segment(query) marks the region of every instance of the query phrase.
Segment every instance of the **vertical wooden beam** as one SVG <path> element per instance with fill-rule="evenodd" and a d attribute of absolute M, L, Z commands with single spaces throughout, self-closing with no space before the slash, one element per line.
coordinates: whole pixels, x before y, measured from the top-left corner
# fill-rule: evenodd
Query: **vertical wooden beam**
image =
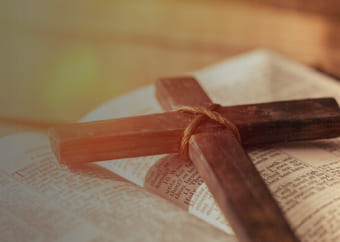
<path fill-rule="evenodd" d="M 191 160 L 206 183 L 209 190 L 213 195 L 217 203 L 228 220 L 236 235 L 240 241 L 280 241 L 284 242 L 293 241 L 299 241 L 295 236 L 286 221 L 284 216 L 266 186 L 258 172 L 241 146 L 231 131 L 227 130 L 219 133 L 206 133 L 194 135 L 190 138 L 189 155 Z"/>
<path fill-rule="evenodd" d="M 155 82 L 155 93 L 158 100 L 162 107 L 166 111 L 171 111 L 180 107 L 184 105 L 189 106 L 203 107 L 207 107 L 212 104 L 211 100 L 205 92 L 200 85 L 193 77 L 189 76 L 182 76 L 184 77 L 166 78 L 162 78 Z"/>
<path fill-rule="evenodd" d="M 226 130 L 215 133 L 203 133 L 192 136 L 189 143 L 189 155 L 191 160 L 204 180 L 209 190 L 212 194 L 215 200 L 232 227 L 236 235 L 240 241 L 280 241 L 284 242 L 295 241 L 299 241 L 295 236 L 286 221 L 284 216 L 272 196 L 255 167 L 241 145 L 230 130 Z M 192 106 L 207 107 L 213 104 L 211 100 L 196 80 L 191 77 L 180 77 L 178 78 L 166 78 L 158 80 L 156 84 L 156 95 L 162 107 L 167 111 L 178 108 L 182 106 Z"/>

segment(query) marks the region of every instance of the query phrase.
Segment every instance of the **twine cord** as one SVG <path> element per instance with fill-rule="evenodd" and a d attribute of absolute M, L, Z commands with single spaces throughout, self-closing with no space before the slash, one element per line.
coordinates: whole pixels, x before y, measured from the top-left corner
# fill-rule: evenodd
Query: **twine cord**
<path fill-rule="evenodd" d="M 216 111 L 221 106 L 218 104 L 213 104 L 206 108 L 188 106 L 184 106 L 177 109 L 176 111 L 190 113 L 197 115 L 186 128 L 182 137 L 180 150 L 183 155 L 188 156 L 188 146 L 190 138 L 202 122 L 208 118 L 217 122 L 233 132 L 237 139 L 241 142 L 241 137 L 238 129 L 236 125 Z"/>

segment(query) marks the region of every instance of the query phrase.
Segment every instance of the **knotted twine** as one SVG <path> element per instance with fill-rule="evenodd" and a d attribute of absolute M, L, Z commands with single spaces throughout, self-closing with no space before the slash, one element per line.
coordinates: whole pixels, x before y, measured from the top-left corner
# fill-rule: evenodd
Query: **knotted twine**
<path fill-rule="evenodd" d="M 241 144 L 241 137 L 237 126 L 228 119 L 224 117 L 219 113 L 216 110 L 222 106 L 218 104 L 212 104 L 207 108 L 188 106 L 182 106 L 175 111 L 190 113 L 195 114 L 196 116 L 185 129 L 181 142 L 180 151 L 182 155 L 188 156 L 188 146 L 190 138 L 194 133 L 201 123 L 208 118 L 215 121 L 224 126 L 228 129 L 232 131 Z"/>

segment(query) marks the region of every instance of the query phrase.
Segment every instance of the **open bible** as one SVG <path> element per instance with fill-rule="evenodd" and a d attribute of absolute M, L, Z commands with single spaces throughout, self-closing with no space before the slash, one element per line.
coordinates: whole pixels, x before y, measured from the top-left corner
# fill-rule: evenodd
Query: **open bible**
<path fill-rule="evenodd" d="M 162 155 L 98 162 L 94 164 L 68 167 L 58 164 L 52 153 L 46 136 L 33 133 L 24 133 L 1 138 L 0 143 L 2 158 L 0 178 L 1 230 L 4 240 L 54 240 L 58 241 L 81 240 L 90 241 L 121 240 L 174 241 L 172 240 L 218 241 L 235 240 L 232 231 L 195 168 L 190 162 L 181 162 L 173 157 L 178 154 Z M 249 155 L 279 204 L 292 227 L 302 241 L 331 241 L 340 237 L 340 175 L 340 139 L 332 139 L 260 146 L 248 150 Z M 335 81 L 299 64 L 267 51 L 255 51 L 192 73 L 216 104 L 231 105 L 317 97 L 333 97 L 340 101 L 340 84 Z M 149 86 L 102 105 L 80 121 L 106 119 L 141 114 L 162 112 L 154 96 L 153 86 Z"/>

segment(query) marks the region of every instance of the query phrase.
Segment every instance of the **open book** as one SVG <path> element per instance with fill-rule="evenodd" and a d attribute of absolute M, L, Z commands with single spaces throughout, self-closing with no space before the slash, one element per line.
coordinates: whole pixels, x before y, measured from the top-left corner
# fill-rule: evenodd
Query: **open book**
<path fill-rule="evenodd" d="M 179 163 L 177 159 L 172 159 L 176 154 L 152 156 L 99 162 L 75 167 L 69 167 L 58 164 L 50 149 L 48 138 L 42 134 L 32 133 L 21 133 L 0 139 L 1 162 L 0 173 L 0 230 L 3 241 L 136 241 L 236 241 L 232 231 L 213 199 L 202 179 L 190 162 Z M 302 241 L 333 241 L 340 238 L 340 139 L 332 139 L 261 146 L 247 151 L 279 204 L 292 227 Z M 340 103 L 340 83 L 299 64 L 267 51 L 261 50 L 249 53 L 190 74 L 196 77 L 215 103 L 231 105 L 313 97 L 335 97 Z M 148 86 L 105 104 L 88 114 L 82 121 L 96 120 L 151 113 L 162 112 L 154 96 L 152 86 Z"/>

